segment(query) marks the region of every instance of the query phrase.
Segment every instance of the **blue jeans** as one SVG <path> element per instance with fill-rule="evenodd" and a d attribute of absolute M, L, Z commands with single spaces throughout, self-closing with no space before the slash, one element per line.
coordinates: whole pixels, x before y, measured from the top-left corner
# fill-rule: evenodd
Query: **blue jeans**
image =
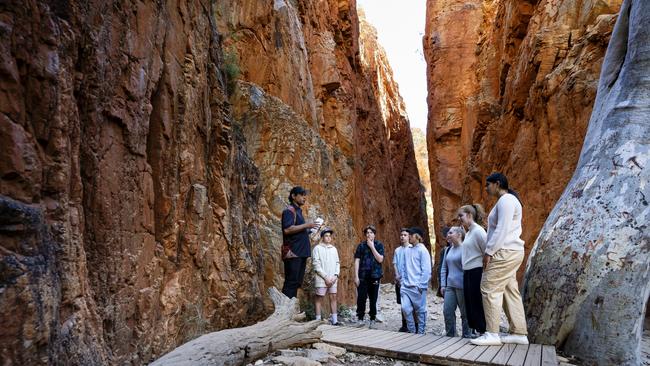
<path fill-rule="evenodd" d="M 427 291 L 426 289 L 419 289 L 415 287 L 409 287 L 401 286 L 401 301 L 402 311 L 407 323 L 407 327 L 410 333 L 416 333 L 416 327 L 414 319 L 414 314 L 416 315 L 418 323 L 417 333 L 421 334 L 425 334 L 427 310 L 427 305 L 426 301 Z"/>
<path fill-rule="evenodd" d="M 460 308 L 462 323 L 462 336 L 466 338 L 470 336 L 470 332 L 467 320 L 466 312 L 463 289 L 461 289 L 450 287 L 445 287 L 444 304 L 443 311 L 445 323 L 446 335 L 449 337 L 456 337 L 456 308 Z"/>

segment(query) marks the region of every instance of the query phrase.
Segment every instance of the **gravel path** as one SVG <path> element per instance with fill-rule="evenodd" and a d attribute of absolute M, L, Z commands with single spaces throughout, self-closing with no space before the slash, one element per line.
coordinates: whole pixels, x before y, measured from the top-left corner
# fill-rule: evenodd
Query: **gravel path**
<path fill-rule="evenodd" d="M 390 284 L 381 284 L 379 293 L 377 322 L 375 329 L 388 330 L 397 331 L 401 326 L 401 313 L 400 306 L 396 301 L 396 297 L 394 285 Z M 427 297 L 427 317 L 426 334 L 445 335 L 445 330 L 443 312 L 443 299 L 436 296 L 434 290 L 429 290 Z M 355 313 L 356 309 L 352 308 L 350 313 L 343 317 L 344 323 L 351 323 L 356 317 Z M 457 310 L 457 333 L 461 334 L 461 325 L 460 312 Z"/>

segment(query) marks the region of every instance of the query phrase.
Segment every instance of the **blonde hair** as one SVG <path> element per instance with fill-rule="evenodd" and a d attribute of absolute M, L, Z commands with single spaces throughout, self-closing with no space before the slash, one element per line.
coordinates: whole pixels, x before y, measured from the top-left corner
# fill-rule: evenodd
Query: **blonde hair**
<path fill-rule="evenodd" d="M 455 226 L 451 228 L 450 227 L 450 232 L 460 233 L 461 235 L 461 242 L 465 239 L 465 235 L 466 233 L 463 227 L 461 226 Z"/>
<path fill-rule="evenodd" d="M 461 211 L 472 216 L 472 218 L 479 226 L 484 226 L 485 212 L 481 204 L 475 203 L 473 204 L 465 205 L 459 208 L 459 211 Z"/>

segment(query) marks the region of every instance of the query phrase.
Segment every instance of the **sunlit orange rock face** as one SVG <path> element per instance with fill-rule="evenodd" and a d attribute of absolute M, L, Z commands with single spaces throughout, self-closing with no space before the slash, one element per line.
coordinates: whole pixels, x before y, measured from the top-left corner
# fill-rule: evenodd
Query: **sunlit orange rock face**
<path fill-rule="evenodd" d="M 12 0 L 0 8 L 0 147 L 0 359 L 7 365 L 68 364 L 72 365 L 145 364 L 187 340 L 213 330 L 243 326 L 264 318 L 272 310 L 265 289 L 282 284 L 279 217 L 292 184 L 301 184 L 312 191 L 305 211 L 310 219 L 320 215 L 335 229 L 342 260 L 341 300 L 352 300 L 352 252 L 364 223 L 374 223 L 388 248 L 386 280 L 391 278 L 388 264 L 400 225 L 426 224 L 408 124 L 388 65 L 373 36 L 361 35 L 354 1 L 242 1 L 187 1 L 128 4 L 112 1 L 25 2 Z"/>
<path fill-rule="evenodd" d="M 267 250 L 265 266 L 267 285 L 281 285 L 280 262 L 275 253 L 280 242 L 279 217 L 286 203 L 287 193 L 293 184 L 303 185 L 311 191 L 306 209 L 309 218 L 321 217 L 335 229 L 343 271 L 340 298 L 347 302 L 354 300 L 353 271 L 353 253 L 364 225 L 371 223 L 378 227 L 378 239 L 387 245 L 386 279 L 393 277 L 389 260 L 398 241 L 398 229 L 403 226 L 426 226 L 423 192 L 419 182 L 408 119 L 384 51 L 378 44 L 375 30 L 363 20 L 359 23 L 355 1 L 276 1 L 272 3 L 225 1 L 218 8 L 218 27 L 223 36 L 224 52 L 231 55 L 238 71 L 237 78 L 248 82 L 238 84 L 231 101 L 235 107 L 234 120 L 241 125 L 249 147 L 249 154 L 260 168 L 263 193 L 260 209 L 263 230 L 267 235 L 262 246 Z"/>
<path fill-rule="evenodd" d="M 493 171 L 503 172 L 524 201 L 524 239 L 529 252 L 545 219 L 571 177 L 578 158 L 595 96 L 600 67 L 621 1 L 576 0 L 542 1 L 497 0 L 493 1 L 428 1 L 426 31 L 423 41 L 427 63 L 429 117 L 427 138 L 429 149 L 433 201 L 437 228 L 453 222 L 457 208 L 464 203 L 480 202 L 489 210 L 496 201 L 487 196 L 484 189 L 485 177 Z"/>

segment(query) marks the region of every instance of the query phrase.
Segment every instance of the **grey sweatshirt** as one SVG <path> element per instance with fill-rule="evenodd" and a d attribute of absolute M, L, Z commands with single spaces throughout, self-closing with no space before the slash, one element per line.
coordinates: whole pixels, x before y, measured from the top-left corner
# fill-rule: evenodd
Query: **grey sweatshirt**
<path fill-rule="evenodd" d="M 451 287 L 459 289 L 463 289 L 462 251 L 463 253 L 462 245 L 457 247 L 452 245 L 449 249 L 442 264 L 441 273 L 441 287 Z"/>
<path fill-rule="evenodd" d="M 424 244 L 419 243 L 414 246 L 409 246 L 404 248 L 405 272 L 402 281 L 402 286 L 407 287 L 416 287 L 420 289 L 426 290 L 431 276 L 431 257 Z"/>
<path fill-rule="evenodd" d="M 468 270 L 484 266 L 483 265 L 483 258 L 486 249 L 487 235 L 486 231 L 479 225 L 473 222 L 466 235 L 462 245 L 463 251 L 463 260 L 462 258 L 463 266 L 462 264 L 463 270 Z"/>

